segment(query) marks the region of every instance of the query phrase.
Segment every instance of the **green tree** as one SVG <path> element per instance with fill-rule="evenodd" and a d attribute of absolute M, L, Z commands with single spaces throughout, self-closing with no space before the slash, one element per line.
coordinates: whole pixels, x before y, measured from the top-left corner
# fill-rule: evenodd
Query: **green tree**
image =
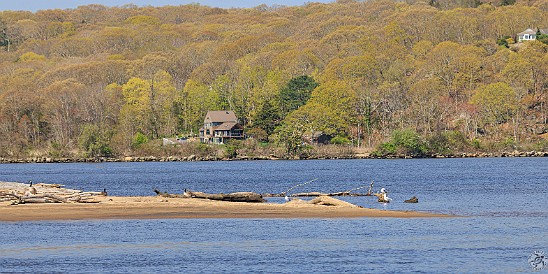
<path fill-rule="evenodd" d="M 356 92 L 344 81 L 331 81 L 321 84 L 323 85 L 317 87 L 312 93 L 311 102 L 318 103 L 331 109 L 334 115 L 338 116 L 338 119 L 345 122 L 342 126 L 347 126 L 352 122 L 354 117 L 355 117 L 358 98 Z"/>
<path fill-rule="evenodd" d="M 497 43 L 499 46 L 503 46 L 504 47 L 509 48 L 508 38 L 509 40 L 511 37 L 507 35 L 503 37 L 502 37 L 498 39 L 497 38 Z"/>
<path fill-rule="evenodd" d="M 281 120 L 279 113 L 279 109 L 274 106 L 270 101 L 266 101 L 261 108 L 257 114 L 256 120 L 254 122 L 254 126 L 261 129 L 265 131 L 267 135 L 271 135 L 274 131 L 276 127 L 280 124 Z"/>
<path fill-rule="evenodd" d="M 183 109 L 181 113 L 181 118 L 183 122 L 183 129 L 186 131 L 196 133 L 203 124 L 204 117 L 209 110 L 219 110 L 219 94 L 203 83 L 193 80 L 188 80 L 182 94 L 181 105 Z"/>
<path fill-rule="evenodd" d="M 331 144 L 342 145 L 347 145 L 351 143 L 351 142 L 348 138 L 340 136 L 335 136 L 337 137 L 332 138 L 330 142 Z"/>
<path fill-rule="evenodd" d="M 5 23 L 3 21 L 1 17 L 0 19 L 0 46 L 7 46 L 8 44 L 7 27 Z"/>
<path fill-rule="evenodd" d="M 125 104 L 121 110 L 121 119 L 123 119 L 131 129 L 131 136 L 138 132 L 150 132 L 150 111 L 149 113 L 150 105 L 150 82 L 139 78 L 131 78 L 127 83 L 122 86 L 122 92 L 125 100 Z"/>
<path fill-rule="evenodd" d="M 548 45 L 548 34 L 544 34 L 540 31 L 541 30 L 537 28 L 536 36 L 536 40 L 537 40 L 543 43 Z"/>
<path fill-rule="evenodd" d="M 334 110 L 329 107 L 317 103 L 311 102 L 294 111 L 285 118 L 282 125 L 277 130 L 277 142 L 284 145 L 288 154 L 293 155 L 298 155 L 306 149 L 307 144 L 311 142 L 313 134 L 317 132 L 322 132 L 328 135 L 336 135 L 341 132 L 344 132 L 346 128 L 346 124 Z"/>
<path fill-rule="evenodd" d="M 548 45 L 548 34 L 539 34 L 541 35 L 537 35 L 536 38 L 539 41 L 547 45 Z"/>
<path fill-rule="evenodd" d="M 299 76 L 292 79 L 287 83 L 287 85 L 280 90 L 279 99 L 280 97 L 280 108 L 282 117 L 284 117 L 291 112 L 297 109 L 301 106 L 305 104 L 310 99 L 312 91 L 319 85 L 312 77 L 305 75 L 303 76 Z"/>

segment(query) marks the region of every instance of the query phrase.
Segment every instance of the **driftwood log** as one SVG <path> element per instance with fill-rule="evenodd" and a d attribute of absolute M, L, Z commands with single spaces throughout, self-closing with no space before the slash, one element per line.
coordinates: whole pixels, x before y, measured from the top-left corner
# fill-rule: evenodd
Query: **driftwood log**
<path fill-rule="evenodd" d="M 156 189 L 152 190 L 159 196 L 167 198 L 190 198 L 184 194 L 170 194 L 166 192 L 162 192 Z"/>
<path fill-rule="evenodd" d="M 185 189 L 184 194 L 170 194 L 166 192 L 162 192 L 156 189 L 153 190 L 157 195 L 168 198 L 193 198 L 204 199 L 225 201 L 238 202 L 242 202 L 261 203 L 266 202 L 262 195 L 257 193 L 251 192 L 240 192 L 225 194 L 221 193 L 217 194 L 212 194 L 208 193 L 191 191 Z"/>
<path fill-rule="evenodd" d="M 309 204 L 313 204 L 329 206 L 349 207 L 361 207 L 356 205 L 330 197 L 326 196 L 320 196 L 315 198 L 308 202 Z"/>
<path fill-rule="evenodd" d="M 240 192 L 225 194 L 222 193 L 218 194 L 210 194 L 201 192 L 197 192 L 186 190 L 184 195 L 192 198 L 196 198 L 214 200 L 228 201 L 235 202 L 245 202 L 262 203 L 267 201 L 263 198 L 261 194 L 256 193 L 252 192 Z"/>

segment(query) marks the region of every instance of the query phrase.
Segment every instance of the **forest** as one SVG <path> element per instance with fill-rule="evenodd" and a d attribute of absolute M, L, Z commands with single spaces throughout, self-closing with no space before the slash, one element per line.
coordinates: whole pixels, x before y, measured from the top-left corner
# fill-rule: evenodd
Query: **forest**
<path fill-rule="evenodd" d="M 217 152 L 218 148 L 195 143 L 166 148 L 161 146 L 162 137 L 196 137 L 207 110 L 234 110 L 250 139 L 221 146 L 225 156 L 260 154 L 305 158 L 315 153 L 366 152 L 381 157 L 398 154 L 425 156 L 437 154 L 446 155 L 477 151 L 548 151 L 548 37 L 538 32 L 537 40 L 518 43 L 516 35 L 527 29 L 548 30 L 548 0 L 485 2 L 470 0 L 395 1 L 391 0 L 345 0 L 327 4 L 309 3 L 302 6 L 258 6 L 254 8 L 220 9 L 197 4 L 157 7 L 87 5 L 65 10 L 0 11 L 0 157 L 117 157 L 141 155 L 179 155 Z M 328 145 L 318 145 L 310 140 L 318 132 L 334 137 Z"/>

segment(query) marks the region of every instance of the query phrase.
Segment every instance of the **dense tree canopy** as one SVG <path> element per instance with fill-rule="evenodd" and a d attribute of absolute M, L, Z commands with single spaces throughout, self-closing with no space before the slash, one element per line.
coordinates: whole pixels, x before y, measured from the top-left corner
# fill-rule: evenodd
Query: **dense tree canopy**
<path fill-rule="evenodd" d="M 395 131 L 407 130 L 425 138 L 455 131 L 469 141 L 497 142 L 511 138 L 516 142 L 538 142 L 540 134 L 547 133 L 548 47 L 545 36 L 539 35 L 539 40 L 515 44 L 516 34 L 526 29 L 548 28 L 548 4 L 546 0 L 497 2 L 438 0 L 434 1 L 350 0 L 327 4 L 313 3 L 293 7 L 264 5 L 246 9 L 219 9 L 196 4 L 160 7 L 139 7 L 132 5 L 110 8 L 99 5 L 89 5 L 67 10 L 15 11 L 0 11 L 0 135 L 0 156 L 39 155 L 47 154 L 60 156 L 78 151 L 91 156 L 129 154 L 139 143 L 163 137 L 197 134 L 207 110 L 231 109 L 235 111 L 248 132 L 253 132 L 263 140 L 276 141 L 292 154 L 315 133 L 319 131 L 373 147 L 393 137 Z"/>

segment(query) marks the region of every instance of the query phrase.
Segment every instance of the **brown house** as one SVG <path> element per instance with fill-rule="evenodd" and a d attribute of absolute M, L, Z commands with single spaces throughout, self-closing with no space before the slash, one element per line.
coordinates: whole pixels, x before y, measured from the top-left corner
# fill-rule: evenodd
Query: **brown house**
<path fill-rule="evenodd" d="M 238 119 L 233 111 L 208 111 L 204 119 L 204 126 L 200 130 L 200 141 L 204 143 L 223 144 L 232 139 L 244 139 L 243 128 L 238 122 Z"/>

